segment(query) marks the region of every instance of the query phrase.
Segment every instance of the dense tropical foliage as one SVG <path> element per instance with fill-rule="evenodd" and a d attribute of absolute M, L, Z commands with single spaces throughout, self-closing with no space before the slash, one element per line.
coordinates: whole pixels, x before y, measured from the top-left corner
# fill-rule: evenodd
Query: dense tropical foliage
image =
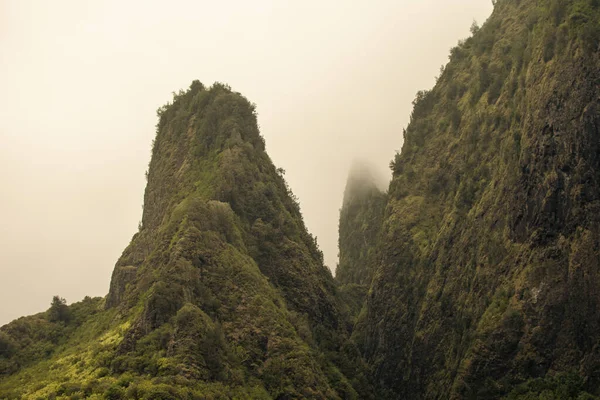
<path fill-rule="evenodd" d="M 593 399 L 600 394 L 600 32 L 600 3 L 596 0 L 498 0 L 488 22 L 471 27 L 472 36 L 454 48 L 433 89 L 418 92 L 402 150 L 391 163 L 392 179 L 387 192 L 379 190 L 368 173 L 358 168 L 349 177 L 340 216 L 340 260 L 334 280 L 312 235 L 305 228 L 296 198 L 266 153 L 252 103 L 222 83 L 207 87 L 196 80 L 159 110 L 140 227 L 115 265 L 108 296 L 69 304 L 57 295 L 46 312 L 18 319 L 0 328 L 0 399 L 418 399 L 422 398 Z"/>

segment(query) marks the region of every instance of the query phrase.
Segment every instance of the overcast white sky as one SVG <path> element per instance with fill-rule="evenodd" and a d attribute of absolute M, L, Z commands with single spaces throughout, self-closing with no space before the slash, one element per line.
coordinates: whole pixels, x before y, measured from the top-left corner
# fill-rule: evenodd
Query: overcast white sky
<path fill-rule="evenodd" d="M 482 23 L 492 11 L 491 0 L 458 0 L 284 1 L 278 0 L 228 1 L 50 1 L 0 0 L 0 325 L 15 318 L 47 309 L 54 293 L 75 302 L 86 295 L 105 296 L 114 264 L 135 231 L 140 218 L 146 170 L 156 123 L 155 109 L 171 99 L 171 92 L 188 86 L 194 78 L 210 86 L 214 81 L 225 82 L 257 104 L 261 130 L 274 163 L 287 171 L 286 178 L 300 200 L 306 224 L 319 241 L 330 269 L 336 266 L 338 214 L 348 169 L 354 157 L 371 161 L 384 178 L 389 178 L 388 162 L 402 145 L 402 128 L 406 126 L 416 90 L 430 88 L 451 47 L 468 35 L 473 18 Z"/>

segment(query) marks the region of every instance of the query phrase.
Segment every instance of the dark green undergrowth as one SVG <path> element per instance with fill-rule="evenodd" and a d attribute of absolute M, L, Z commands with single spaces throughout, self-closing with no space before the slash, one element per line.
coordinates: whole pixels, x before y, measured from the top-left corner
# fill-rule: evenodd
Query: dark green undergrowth
<path fill-rule="evenodd" d="M 600 6 L 597 0 L 498 0 L 489 21 L 471 28 L 473 35 L 453 48 L 434 88 L 417 94 L 401 152 L 391 161 L 392 181 L 384 194 L 369 180 L 350 178 L 340 216 L 340 260 L 335 281 L 325 266 L 315 238 L 306 230 L 297 199 L 269 158 L 257 126 L 255 105 L 223 83 L 207 87 L 197 81 L 158 110 L 157 132 L 147 176 L 143 214 L 139 229 L 115 265 L 109 295 L 68 305 L 57 295 L 46 312 L 16 320 L 0 328 L 0 398 L 15 399 L 459 399 L 592 399 L 600 394 L 600 230 L 599 58 Z"/>
<path fill-rule="evenodd" d="M 501 398 L 529 379 L 549 385 L 530 396 L 560 396 L 560 389 L 544 376 L 575 370 L 583 379 L 580 390 L 598 395 L 599 339 L 598 288 L 599 224 L 596 211 L 600 205 L 598 146 L 598 107 L 600 7 L 596 0 L 497 0 L 492 16 L 480 27 L 474 23 L 471 36 L 450 51 L 450 62 L 443 68 L 434 88 L 417 93 L 402 150 L 391 163 L 393 174 L 381 230 L 375 246 L 366 245 L 354 252 L 372 251 L 376 263 L 364 310 L 360 313 L 352 336 L 369 362 L 381 398 Z"/>
<path fill-rule="evenodd" d="M 48 313 L 18 320 L 2 328 L 0 397 L 50 398 L 171 399 L 279 398 L 350 399 L 360 397 L 353 385 L 368 391 L 369 385 L 353 366 L 358 350 L 342 352 L 350 335 L 335 284 L 315 240 L 305 229 L 298 202 L 283 178 L 283 171 L 275 168 L 266 153 L 264 141 L 258 130 L 254 105 L 224 84 L 216 84 L 208 89 L 196 80 L 188 90 L 175 94 L 172 102 L 157 110 L 159 119 L 147 179 L 141 227 L 116 263 L 107 299 L 89 299 L 67 307 L 59 297 Z"/>

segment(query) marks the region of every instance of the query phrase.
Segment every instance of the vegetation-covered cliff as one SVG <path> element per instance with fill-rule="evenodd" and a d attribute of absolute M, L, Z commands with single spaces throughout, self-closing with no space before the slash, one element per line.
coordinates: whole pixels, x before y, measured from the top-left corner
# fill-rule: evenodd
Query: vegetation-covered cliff
<path fill-rule="evenodd" d="M 57 295 L 47 312 L 18 319 L 0 328 L 0 398 L 15 399 L 424 399 L 593 399 L 600 395 L 600 6 L 599 0 L 496 0 L 493 14 L 483 26 L 472 25 L 473 36 L 455 47 L 433 90 L 418 92 L 402 151 L 391 163 L 393 174 L 387 193 L 381 192 L 365 169 L 355 169 L 349 177 L 340 216 L 340 258 L 335 281 L 326 267 L 315 240 L 306 230 L 295 198 L 266 153 L 253 107 L 242 95 L 219 83 L 207 88 L 197 81 L 158 111 L 157 135 L 152 149 L 141 226 L 116 264 L 106 298 L 87 298 L 69 306 Z"/>
<path fill-rule="evenodd" d="M 339 284 L 339 295 L 342 301 L 347 307 L 352 327 L 356 323 L 356 319 L 362 308 L 368 291 L 370 287 L 376 263 L 376 247 L 386 204 L 386 195 L 378 188 L 379 183 L 372 170 L 367 164 L 355 162 L 352 167 L 347 180 L 339 222 L 339 261 L 336 271 L 336 280 Z"/>
<path fill-rule="evenodd" d="M 59 304 L 45 314 L 20 319 L 0 329 L 1 371 L 0 392 L 3 398 L 101 395 L 107 398 L 323 398 L 354 398 L 358 396 L 344 375 L 324 355 L 338 352 L 347 335 L 345 324 L 341 323 L 335 283 L 312 236 L 306 231 L 296 200 L 265 152 L 263 140 L 258 131 L 253 106 L 245 98 L 219 83 L 208 89 L 195 80 L 189 90 L 175 95 L 173 103 L 159 109 L 159 120 L 148 176 L 141 227 L 116 263 L 107 300 L 91 299 L 69 307 Z M 72 313 L 76 318 L 51 318 L 57 306 L 66 317 Z"/>
<path fill-rule="evenodd" d="M 512 398 L 575 398 L 582 390 L 600 395 L 600 114 L 599 3 L 594 0 L 497 0 L 493 14 L 482 27 L 472 26 L 473 36 L 452 49 L 449 62 L 432 90 L 418 93 L 401 154 L 392 162 L 393 174 L 381 235 L 377 266 L 364 311 L 353 336 L 363 350 L 383 398 L 497 398 L 508 395 Z"/>
<path fill-rule="evenodd" d="M 378 188 L 376 179 L 369 166 L 360 163 L 355 163 L 352 168 L 347 181 L 340 215 L 339 236 L 339 262 L 336 272 L 336 279 L 343 284 L 353 284 L 369 286 L 373 275 L 373 265 L 370 261 L 381 225 L 386 202 L 385 194 Z"/>

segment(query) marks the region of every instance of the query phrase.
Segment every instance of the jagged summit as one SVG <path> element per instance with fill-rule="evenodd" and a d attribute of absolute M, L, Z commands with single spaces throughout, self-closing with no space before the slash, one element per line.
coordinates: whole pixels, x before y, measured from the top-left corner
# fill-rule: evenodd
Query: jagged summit
<path fill-rule="evenodd" d="M 294 196 L 266 153 L 251 102 L 221 83 L 206 89 L 198 80 L 161 109 L 149 168 L 142 223 L 115 266 L 108 297 L 82 300 L 69 306 L 57 295 L 48 311 L 14 321 L 0 328 L 0 398 L 201 399 L 597 399 L 600 391 L 600 3 L 596 0 L 497 0 L 492 17 L 481 27 L 472 25 L 473 36 L 459 43 L 432 90 L 418 92 L 401 153 L 391 163 L 393 174 L 388 191 L 382 191 L 368 168 L 354 167 L 349 176 L 340 216 L 340 259 L 335 281 L 325 266 L 315 240 L 307 231 Z"/>
<path fill-rule="evenodd" d="M 91 300 L 72 307 L 73 311 L 81 309 L 88 311 L 77 318 L 51 321 L 43 315 L 16 321 L 2 328 L 0 352 L 5 344 L 11 348 L 6 364 L 0 361 L 0 374 L 12 376 L 2 385 L 11 386 L 32 369 L 49 362 L 52 372 L 25 385 L 16 385 L 11 393 L 43 398 L 65 392 L 103 395 L 107 398 L 310 398 L 319 399 L 358 398 L 347 377 L 334 366 L 332 358 L 322 355 L 337 350 L 347 339 L 332 278 L 314 238 L 306 231 L 299 208 L 285 181 L 270 161 L 258 130 L 254 107 L 248 100 L 225 85 L 216 84 L 208 89 L 195 80 L 188 90 L 175 95 L 172 103 L 158 109 L 159 120 L 147 177 L 142 224 L 116 264 L 104 306 Z M 27 340 L 47 344 L 48 354 L 30 354 Z M 72 372 L 62 360 L 83 359 L 81 366 Z M 49 332 L 60 329 L 60 342 L 67 347 L 57 347 Z"/>
<path fill-rule="evenodd" d="M 362 295 L 366 294 L 367 286 L 371 281 L 375 265 L 372 256 L 385 209 L 386 195 L 380 188 L 382 181 L 376 174 L 372 166 L 365 162 L 355 161 L 350 169 L 344 193 L 343 204 L 340 214 L 339 235 L 339 261 L 336 271 L 336 280 L 343 284 L 356 284 L 364 286 L 361 291 Z"/>
<path fill-rule="evenodd" d="M 159 120 L 149 168 L 141 230 L 134 238 L 117 264 L 107 303 L 107 307 L 116 306 L 123 297 L 126 286 L 140 277 L 134 277 L 138 268 L 151 264 L 150 255 L 155 249 L 148 242 L 156 243 L 157 234 L 179 235 L 177 224 L 184 220 L 188 223 L 191 215 L 197 214 L 210 229 L 221 230 L 232 224 L 236 226 L 233 232 L 222 233 L 233 245 L 247 248 L 265 275 L 277 286 L 291 296 L 290 301 L 319 318 L 334 324 L 335 316 L 330 303 L 331 278 L 322 262 L 322 256 L 313 238 L 306 231 L 298 206 L 289 194 L 289 189 L 283 179 L 276 171 L 265 151 L 264 141 L 258 131 L 254 107 L 248 100 L 225 85 L 216 84 L 207 89 L 200 82 L 194 81 L 189 90 L 175 95 L 172 103 L 158 109 Z M 282 261 L 285 242 L 281 243 L 275 239 L 279 234 L 282 238 L 293 237 L 291 241 L 309 256 L 304 263 L 288 263 L 284 269 L 275 265 Z M 302 289 L 302 283 L 313 279 L 310 286 L 323 292 L 318 298 L 310 299 L 304 296 L 292 296 L 290 292 Z M 230 223 L 226 215 L 210 224 L 206 222 L 216 213 L 232 213 Z M 273 255 L 266 261 L 265 254 L 274 250 L 269 248 L 272 239 L 276 241 L 277 256 Z M 197 264 L 202 255 L 188 254 Z M 135 284 L 129 288 L 135 292 Z M 208 227 L 196 227 L 202 230 Z"/>
<path fill-rule="evenodd" d="M 388 182 L 378 174 L 373 166 L 368 162 L 363 160 L 355 159 L 352 163 L 349 171 L 344 192 L 343 203 L 344 205 L 352 201 L 355 196 L 364 196 L 367 192 L 374 191 L 383 192 Z"/>

